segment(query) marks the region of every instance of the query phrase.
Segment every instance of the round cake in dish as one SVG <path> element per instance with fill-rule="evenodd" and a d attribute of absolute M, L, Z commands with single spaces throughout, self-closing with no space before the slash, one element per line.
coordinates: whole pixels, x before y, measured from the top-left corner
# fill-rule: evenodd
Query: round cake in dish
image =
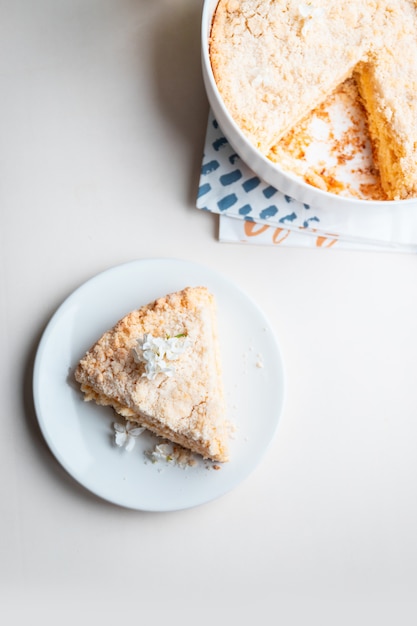
<path fill-rule="evenodd" d="M 220 0 L 214 13 L 209 40 L 209 55 L 214 78 L 225 106 L 236 123 L 254 147 L 271 160 L 286 165 L 281 143 L 319 107 L 347 81 L 354 82 L 366 117 L 367 128 L 372 144 L 373 161 L 380 181 L 380 197 L 390 201 L 417 197 L 417 98 L 417 3 L 413 0 L 353 0 L 347 4 L 332 0 Z M 304 177 L 311 184 L 317 183 Z"/>

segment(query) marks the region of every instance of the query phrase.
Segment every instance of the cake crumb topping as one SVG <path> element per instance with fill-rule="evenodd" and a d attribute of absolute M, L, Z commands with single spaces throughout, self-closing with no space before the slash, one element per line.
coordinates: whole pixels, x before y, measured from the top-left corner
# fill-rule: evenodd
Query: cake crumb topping
<path fill-rule="evenodd" d="M 324 16 L 324 7 L 315 7 L 312 2 L 308 2 L 299 6 L 299 12 L 301 16 L 303 24 L 301 31 L 301 35 L 304 37 L 313 26 L 315 20 L 320 19 Z"/>

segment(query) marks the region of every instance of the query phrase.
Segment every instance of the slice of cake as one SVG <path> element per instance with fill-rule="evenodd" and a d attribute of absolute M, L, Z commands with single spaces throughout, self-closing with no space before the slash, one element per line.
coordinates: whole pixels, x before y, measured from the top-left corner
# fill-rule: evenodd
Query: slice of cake
<path fill-rule="evenodd" d="M 98 404 L 112 406 L 116 412 L 132 422 L 136 422 L 159 436 L 212 460 L 223 462 L 228 460 L 228 424 L 225 418 L 225 412 L 217 328 L 215 297 L 204 287 L 188 287 L 181 291 L 170 294 L 128 314 L 102 336 L 79 362 L 75 374 L 87 401 L 93 400 Z"/>

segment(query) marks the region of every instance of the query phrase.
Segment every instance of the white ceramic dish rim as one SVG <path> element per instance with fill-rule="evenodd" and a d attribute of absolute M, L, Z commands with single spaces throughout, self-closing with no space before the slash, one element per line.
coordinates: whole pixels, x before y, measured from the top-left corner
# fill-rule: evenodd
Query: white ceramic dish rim
<path fill-rule="evenodd" d="M 135 260 L 111 267 L 87 280 L 66 298 L 49 321 L 38 347 L 33 374 L 33 394 L 36 413 L 41 431 L 52 453 L 65 470 L 78 482 L 97 496 L 120 506 L 145 511 L 173 511 L 201 505 L 222 496 L 236 487 L 256 468 L 274 438 L 285 402 L 286 378 L 283 358 L 273 328 L 258 305 L 237 285 L 222 273 L 201 264 L 185 260 L 161 257 Z M 144 462 L 144 452 L 154 441 L 148 441 L 149 433 L 144 433 L 131 453 L 116 449 L 112 442 L 112 422 L 116 419 L 110 408 L 84 402 L 73 378 L 74 369 L 80 357 L 102 332 L 128 311 L 161 295 L 187 286 L 205 284 L 216 296 L 218 304 L 226 400 L 231 420 L 238 428 L 230 443 L 232 461 L 224 465 L 220 472 L 207 470 L 206 463 L 200 460 L 196 467 L 187 469 Z"/>
<path fill-rule="evenodd" d="M 284 171 L 261 154 L 250 142 L 233 119 L 224 103 L 216 84 L 211 66 L 209 54 L 209 41 L 212 19 L 218 0 L 205 0 L 203 5 L 201 27 L 201 50 L 203 79 L 210 106 L 223 132 L 230 143 L 245 163 L 261 178 L 284 193 L 303 203 L 324 208 L 355 209 L 361 208 L 373 211 L 392 209 L 393 213 L 400 208 L 412 207 L 416 204 L 417 199 L 411 199 L 395 201 L 376 201 L 342 197 L 311 186 L 290 173 Z"/>

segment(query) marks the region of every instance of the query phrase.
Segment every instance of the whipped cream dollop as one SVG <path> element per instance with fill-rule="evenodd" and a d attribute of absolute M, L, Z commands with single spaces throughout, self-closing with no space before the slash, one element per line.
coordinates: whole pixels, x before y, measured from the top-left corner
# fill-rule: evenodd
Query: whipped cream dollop
<path fill-rule="evenodd" d="M 159 373 L 162 373 L 169 377 L 174 374 L 175 368 L 172 362 L 178 359 L 190 345 L 189 338 L 182 334 L 172 337 L 154 337 L 148 333 L 138 340 L 136 345 L 133 349 L 133 356 L 136 363 L 145 363 L 145 370 L 142 375 L 151 380 Z"/>

